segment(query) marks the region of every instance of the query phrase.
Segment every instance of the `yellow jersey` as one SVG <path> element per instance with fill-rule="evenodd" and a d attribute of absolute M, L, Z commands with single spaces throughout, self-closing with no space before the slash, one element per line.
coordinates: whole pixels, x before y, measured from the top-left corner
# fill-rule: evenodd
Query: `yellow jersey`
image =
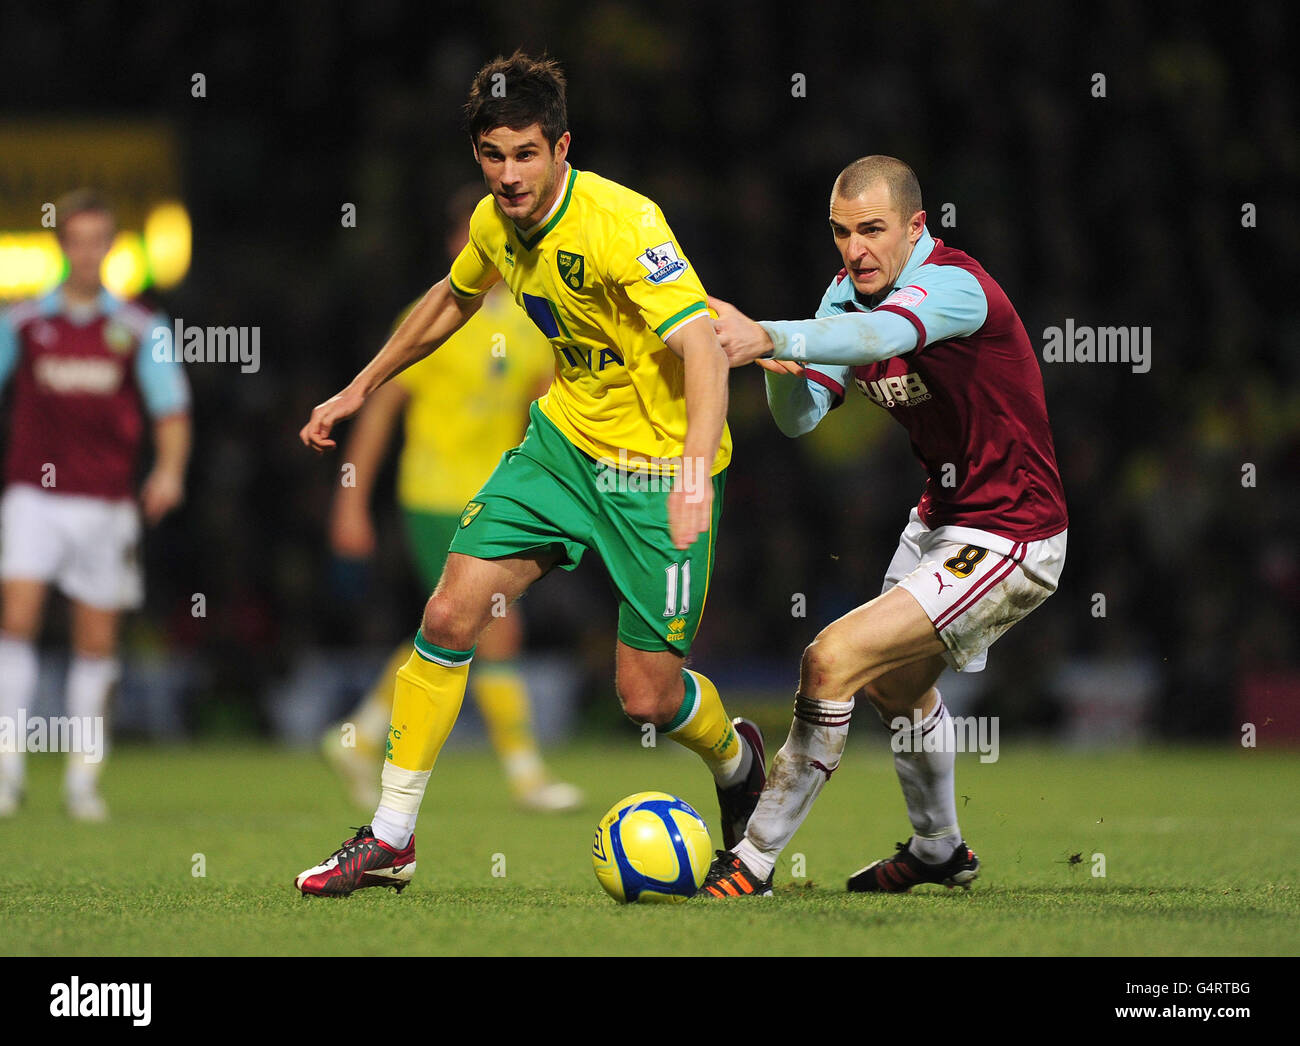
<path fill-rule="evenodd" d="M 687 429 L 684 363 L 663 341 L 687 322 L 709 322 L 705 291 L 656 204 L 646 197 L 593 173 L 567 168 L 564 186 L 551 212 L 531 230 L 521 231 L 501 212 L 490 194 L 479 203 L 471 218 L 469 242 L 451 266 L 450 285 L 457 297 L 470 298 L 485 291 L 499 274 L 514 297 L 554 349 L 556 363 L 554 380 L 538 407 L 575 446 L 589 456 L 631 468 L 676 472 L 671 460 L 681 458 Z M 729 464 L 732 440 L 726 425 L 710 474 L 716 474 Z"/>
<path fill-rule="evenodd" d="M 554 358 L 549 343 L 503 290 L 490 293 L 477 313 L 433 354 L 399 374 L 394 381 L 410 394 L 404 417 L 405 440 L 398 464 L 398 501 L 404 508 L 457 516 L 493 471 L 503 453 L 519 443 L 527 423 L 528 404 L 554 369 Z"/>

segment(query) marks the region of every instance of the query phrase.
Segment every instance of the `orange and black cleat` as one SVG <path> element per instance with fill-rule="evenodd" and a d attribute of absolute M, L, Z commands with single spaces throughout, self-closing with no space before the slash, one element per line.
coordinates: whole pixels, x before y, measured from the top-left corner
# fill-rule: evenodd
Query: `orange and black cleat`
<path fill-rule="evenodd" d="M 755 896 L 772 896 L 773 875 L 769 875 L 766 880 L 760 880 L 737 855 L 728 850 L 718 850 L 700 892 L 701 896 L 716 898 Z"/>

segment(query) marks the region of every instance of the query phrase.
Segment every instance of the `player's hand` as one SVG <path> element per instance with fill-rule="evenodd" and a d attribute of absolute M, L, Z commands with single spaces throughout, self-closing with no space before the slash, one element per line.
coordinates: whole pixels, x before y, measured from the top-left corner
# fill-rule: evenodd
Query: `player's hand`
<path fill-rule="evenodd" d="M 720 299 L 708 297 L 708 305 L 719 317 L 712 322 L 719 342 L 732 368 L 746 364 L 772 352 L 774 347 L 769 336 L 763 328 L 732 305 Z"/>
<path fill-rule="evenodd" d="M 330 541 L 333 552 L 340 557 L 352 559 L 367 559 L 373 556 L 377 543 L 376 534 L 371 515 L 364 506 L 354 506 L 355 497 L 339 496 L 335 501 L 330 520 Z M 356 494 L 354 490 L 347 494 Z"/>
<path fill-rule="evenodd" d="M 304 444 L 319 453 L 336 446 L 335 440 L 328 438 L 333 427 L 337 422 L 352 416 L 359 411 L 365 400 L 365 396 L 350 386 L 339 393 L 315 407 L 308 422 L 300 432 L 300 438 Z"/>
<path fill-rule="evenodd" d="M 804 366 L 793 361 L 789 361 L 761 358 L 755 361 L 760 367 L 771 372 L 799 377 L 803 376 L 805 370 Z"/>
<path fill-rule="evenodd" d="M 668 498 L 668 511 L 670 534 L 675 547 L 683 551 L 694 544 L 700 534 L 708 531 L 712 523 L 713 485 L 707 468 L 681 468 L 674 487 Z"/>
<path fill-rule="evenodd" d="M 150 526 L 156 525 L 163 517 L 183 502 L 183 479 L 170 471 L 154 469 L 147 478 L 141 493 L 141 505 L 145 521 Z"/>

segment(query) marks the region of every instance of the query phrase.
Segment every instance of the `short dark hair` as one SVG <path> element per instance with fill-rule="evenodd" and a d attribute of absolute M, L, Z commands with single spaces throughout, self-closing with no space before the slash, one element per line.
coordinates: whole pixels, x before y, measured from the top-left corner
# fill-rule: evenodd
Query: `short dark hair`
<path fill-rule="evenodd" d="M 567 128 L 566 79 L 557 61 L 546 56 L 536 60 L 519 49 L 507 59 L 499 55 L 481 68 L 474 78 L 465 107 L 466 125 L 472 141 L 477 147 L 480 134 L 502 126 L 519 131 L 537 122 L 552 151 Z"/>
<path fill-rule="evenodd" d="M 848 165 L 838 176 L 832 194 L 844 199 L 855 199 L 878 181 L 883 181 L 887 184 L 893 205 L 904 220 L 909 220 L 914 214 L 923 209 L 921 192 L 918 180 L 912 168 L 904 162 L 893 157 L 881 155 L 871 155 L 859 159 Z"/>
<path fill-rule="evenodd" d="M 97 190 L 90 188 L 80 188 L 62 195 L 55 203 L 55 225 L 57 234 L 61 237 L 66 222 L 71 218 L 84 213 L 102 213 L 115 223 L 114 213 L 106 198 Z"/>

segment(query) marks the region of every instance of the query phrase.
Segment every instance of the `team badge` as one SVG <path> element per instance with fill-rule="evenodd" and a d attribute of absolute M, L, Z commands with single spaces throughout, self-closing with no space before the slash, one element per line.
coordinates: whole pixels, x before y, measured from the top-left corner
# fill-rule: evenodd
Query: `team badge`
<path fill-rule="evenodd" d="M 461 516 L 460 527 L 463 528 L 471 524 L 483 508 L 483 503 L 475 502 L 469 502 Z"/>
<path fill-rule="evenodd" d="M 580 290 L 582 286 L 585 272 L 584 259 L 582 255 L 560 250 L 557 253 L 557 260 L 562 281 L 574 290 Z"/>
<path fill-rule="evenodd" d="M 109 322 L 104 329 L 104 340 L 110 350 L 119 355 L 128 355 L 135 346 L 135 337 L 129 328 L 117 322 Z"/>
<path fill-rule="evenodd" d="M 658 246 L 646 249 L 637 259 L 647 270 L 646 280 L 656 285 L 676 280 L 688 266 L 686 262 L 678 258 L 672 242 L 666 242 Z"/>

